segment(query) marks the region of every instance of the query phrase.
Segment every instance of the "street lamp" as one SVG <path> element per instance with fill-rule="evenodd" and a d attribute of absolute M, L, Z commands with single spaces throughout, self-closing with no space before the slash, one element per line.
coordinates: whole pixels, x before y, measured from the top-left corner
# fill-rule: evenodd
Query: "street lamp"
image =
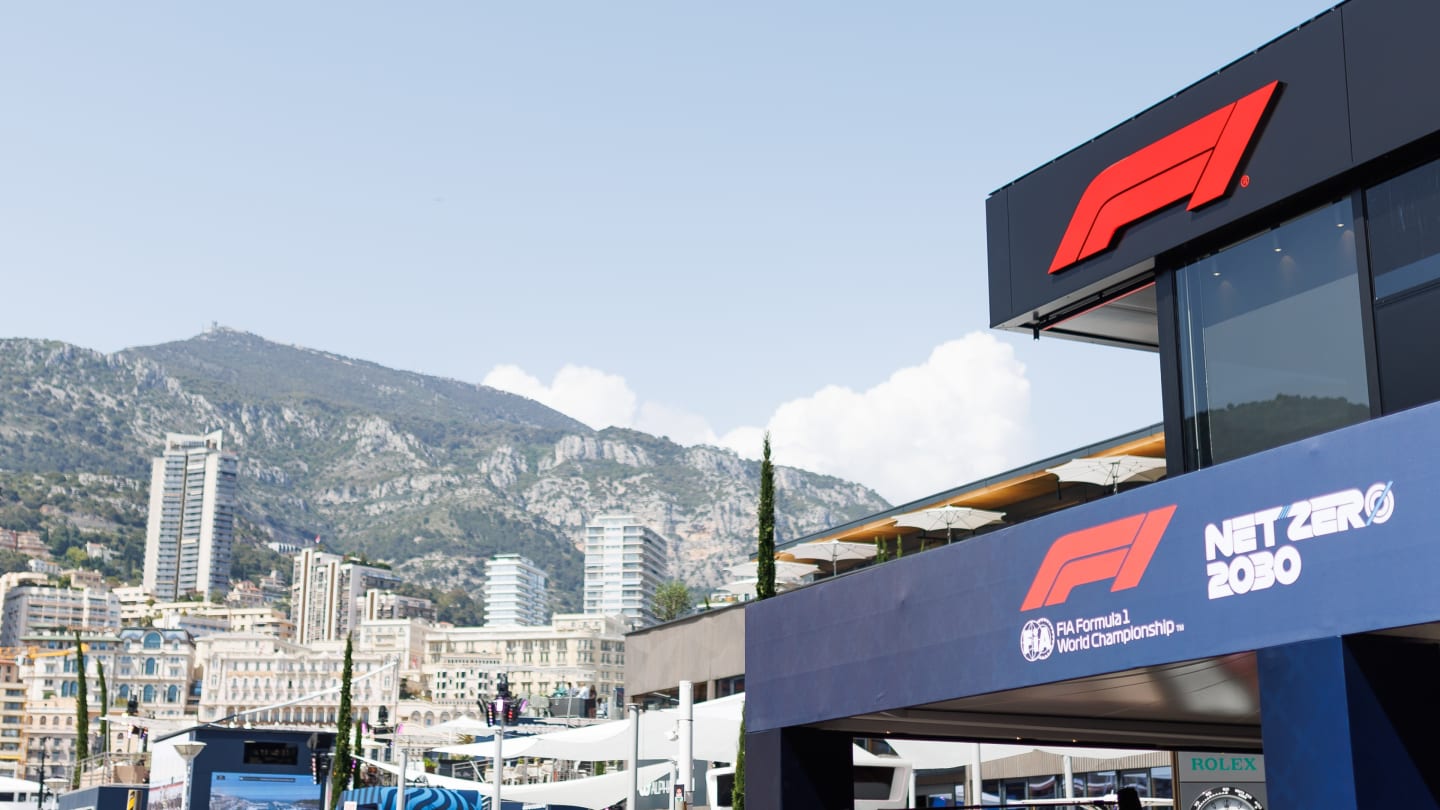
<path fill-rule="evenodd" d="M 46 738 L 40 738 L 40 755 L 39 772 L 36 780 L 39 785 L 39 790 L 37 794 L 37 810 L 42 810 L 45 794 L 45 782 Z"/>
<path fill-rule="evenodd" d="M 174 748 L 184 761 L 186 766 L 186 781 L 183 789 L 181 810 L 189 810 L 191 793 L 193 789 L 193 762 L 206 746 L 206 743 L 198 741 L 175 743 Z"/>
<path fill-rule="evenodd" d="M 61 790 L 69 784 L 69 780 L 62 777 L 51 777 L 44 780 L 44 784 L 48 785 L 50 789 L 50 794 L 58 806 L 58 798 Z"/>

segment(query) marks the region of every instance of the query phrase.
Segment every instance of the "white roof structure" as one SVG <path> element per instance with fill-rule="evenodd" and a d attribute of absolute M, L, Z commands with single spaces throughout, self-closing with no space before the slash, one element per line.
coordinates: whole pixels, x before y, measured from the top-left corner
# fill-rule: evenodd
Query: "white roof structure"
<path fill-rule="evenodd" d="M 625 800 L 629 795 L 630 775 L 627 771 L 615 771 L 602 775 L 581 779 L 535 784 L 503 785 L 502 799 L 517 802 L 574 806 L 595 810 L 602 810 Z M 493 795 L 493 783 L 426 774 L 418 779 L 430 786 L 460 790 L 478 790 L 484 797 Z M 644 785 L 669 775 L 670 763 L 661 763 L 640 768 L 638 773 L 640 784 Z M 357 757 L 365 763 L 394 774 L 399 774 L 399 766 Z"/>
<path fill-rule="evenodd" d="M 533 757 L 583 761 L 627 760 L 631 749 L 632 719 L 601 723 L 526 737 L 507 738 L 500 749 L 504 758 Z M 735 759 L 744 700 L 744 694 L 694 704 L 694 755 L 696 759 L 729 762 Z M 641 760 L 673 758 L 678 752 L 678 742 L 669 739 L 668 734 L 677 728 L 680 713 L 675 708 L 640 713 L 640 756 Z M 466 756 L 493 757 L 493 742 L 486 742 L 435 748 L 438 752 Z"/>

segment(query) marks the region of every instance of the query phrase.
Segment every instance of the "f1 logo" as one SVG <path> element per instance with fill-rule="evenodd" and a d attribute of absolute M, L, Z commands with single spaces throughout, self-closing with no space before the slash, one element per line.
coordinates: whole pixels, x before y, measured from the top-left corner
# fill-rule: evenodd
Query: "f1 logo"
<path fill-rule="evenodd" d="M 1187 209 L 1192 211 L 1225 195 L 1279 84 L 1277 80 L 1143 148 L 1100 172 L 1083 191 L 1048 272 L 1054 274 L 1111 247 L 1119 230 L 1188 197 Z"/>
<path fill-rule="evenodd" d="M 1132 588 L 1138 585 L 1176 508 L 1172 505 L 1067 534 L 1054 541 L 1041 564 L 1021 607 L 1021 612 L 1064 603 L 1074 587 L 1085 584 L 1113 580 L 1112 592 Z"/>

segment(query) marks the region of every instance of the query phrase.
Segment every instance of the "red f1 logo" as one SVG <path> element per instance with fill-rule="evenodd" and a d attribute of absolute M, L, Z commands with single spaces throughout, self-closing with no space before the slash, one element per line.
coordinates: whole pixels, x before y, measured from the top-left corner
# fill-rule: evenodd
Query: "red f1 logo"
<path fill-rule="evenodd" d="M 1176 508 L 1171 505 L 1065 535 L 1054 542 L 1044 558 L 1021 607 L 1022 612 L 1045 606 L 1063 604 L 1075 586 L 1113 579 L 1112 592 L 1132 588 L 1138 585 Z"/>
<path fill-rule="evenodd" d="M 1240 163 L 1279 84 L 1277 80 L 1186 126 L 1106 168 L 1093 179 L 1080 198 L 1048 272 L 1054 274 L 1112 246 L 1118 230 L 1189 196 L 1188 210 L 1194 210 L 1225 195 Z"/>

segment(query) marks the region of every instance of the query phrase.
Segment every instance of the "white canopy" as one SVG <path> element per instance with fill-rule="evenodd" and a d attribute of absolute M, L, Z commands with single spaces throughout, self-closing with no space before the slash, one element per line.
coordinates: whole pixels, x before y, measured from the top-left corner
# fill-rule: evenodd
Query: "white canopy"
<path fill-rule="evenodd" d="M 474 743 L 446 746 L 434 749 L 441 753 L 487 759 L 493 759 L 495 754 L 495 743 L 493 739 Z M 536 738 L 532 736 L 505 737 L 501 747 L 501 755 L 506 759 L 512 759 L 534 755 L 528 752 L 534 746 Z"/>
<path fill-rule="evenodd" d="M 525 803 L 566 805 L 598 810 L 617 804 L 628 798 L 631 774 L 622 770 L 588 778 L 546 783 L 502 786 L 502 799 Z M 426 773 L 422 778 L 427 785 L 460 790 L 476 790 L 486 797 L 493 796 L 493 783 L 461 779 Z M 670 774 L 669 762 L 639 768 L 639 784 L 646 785 Z M 361 761 L 393 774 L 399 774 L 398 766 L 358 757 Z"/>
<path fill-rule="evenodd" d="M 477 719 L 467 716 L 460 716 L 433 727 L 436 731 L 451 732 L 468 735 L 487 735 L 493 733 L 493 729 L 482 719 Z"/>
<path fill-rule="evenodd" d="M 631 749 L 631 718 L 622 720 L 600 723 L 527 737 L 507 738 L 502 746 L 502 755 L 507 759 L 521 756 L 582 761 L 627 760 Z M 701 760 L 731 762 L 735 760 L 744 694 L 694 704 L 694 757 Z M 678 751 L 678 742 L 668 738 L 669 731 L 678 731 L 679 710 L 675 709 L 641 712 L 640 741 L 640 759 L 672 759 Z M 466 745 L 446 746 L 435 750 L 456 755 L 493 758 L 493 741 Z"/>

